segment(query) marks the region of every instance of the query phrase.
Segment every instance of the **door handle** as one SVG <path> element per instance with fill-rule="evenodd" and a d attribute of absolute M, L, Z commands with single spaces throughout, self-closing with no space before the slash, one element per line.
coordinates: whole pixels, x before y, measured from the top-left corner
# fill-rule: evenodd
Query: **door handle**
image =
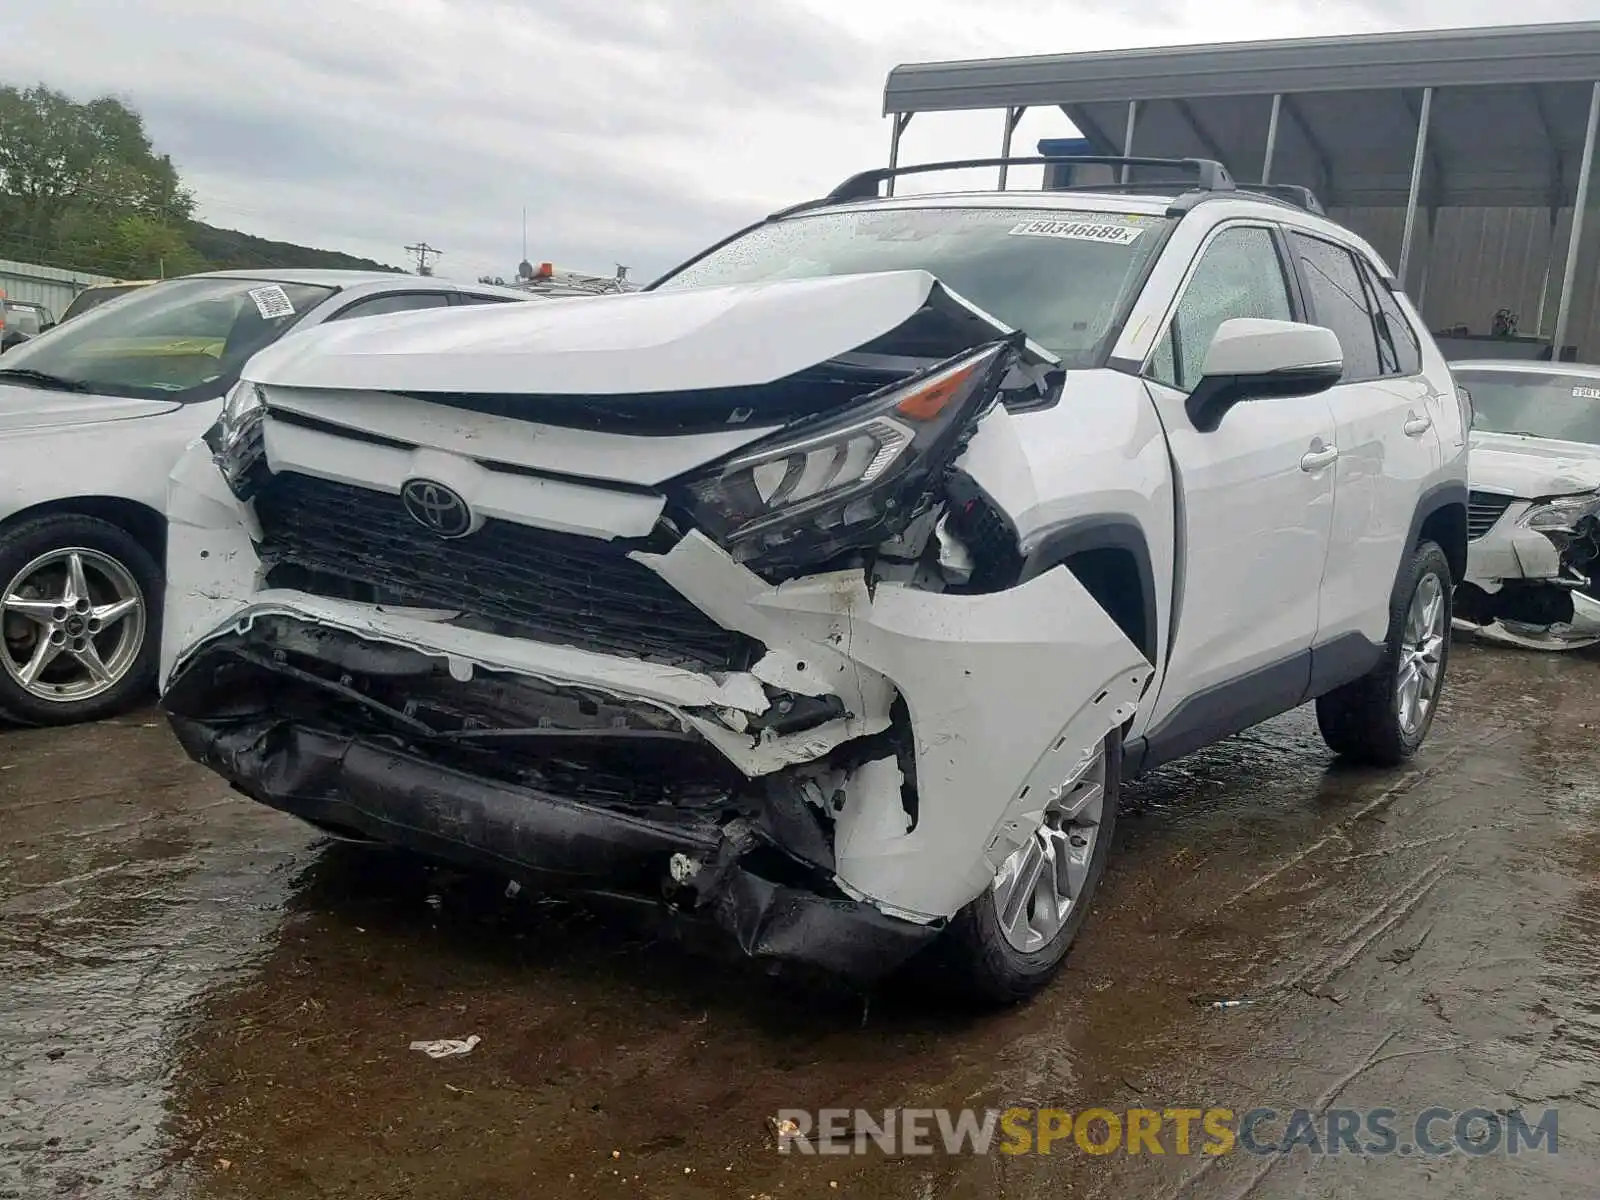
<path fill-rule="evenodd" d="M 1324 469 L 1334 463 L 1338 457 L 1339 453 L 1336 447 L 1324 446 L 1319 442 L 1314 444 L 1318 447 L 1305 454 L 1301 459 L 1299 464 L 1302 471 L 1313 473 Z"/>
<path fill-rule="evenodd" d="M 1403 426 L 1404 433 L 1410 437 L 1419 437 L 1430 429 L 1432 424 L 1431 418 L 1424 416 L 1419 417 L 1414 411 L 1408 412 L 1408 416 Z"/>

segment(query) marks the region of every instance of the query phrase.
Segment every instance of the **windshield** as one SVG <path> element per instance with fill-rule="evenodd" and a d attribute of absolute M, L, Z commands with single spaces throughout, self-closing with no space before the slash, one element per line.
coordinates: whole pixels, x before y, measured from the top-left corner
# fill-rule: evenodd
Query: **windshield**
<path fill-rule="evenodd" d="M 0 366 L 0 380 L 113 396 L 197 400 L 220 396 L 235 381 L 246 360 L 290 329 L 302 315 L 334 293 L 332 288 L 254 280 L 192 277 L 145 286 L 61 325 L 8 352 Z"/>
<path fill-rule="evenodd" d="M 1472 398 L 1475 430 L 1526 435 L 1542 438 L 1600 444 L 1600 374 L 1586 375 L 1541 372 L 1452 368 L 1453 376 Z"/>
<path fill-rule="evenodd" d="M 924 269 L 971 302 L 1060 356 L 1067 367 L 1092 365 L 1109 336 L 1123 300 L 1159 242 L 1166 218 L 1128 214 L 1032 209 L 950 207 L 837 211 L 784 219 L 758 227 L 657 284 L 656 291 L 903 269 Z"/>

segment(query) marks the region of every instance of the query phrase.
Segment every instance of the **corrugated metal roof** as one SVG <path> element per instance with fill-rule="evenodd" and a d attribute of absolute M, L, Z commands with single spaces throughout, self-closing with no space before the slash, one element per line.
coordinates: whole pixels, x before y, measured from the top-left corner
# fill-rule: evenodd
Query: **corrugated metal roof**
<path fill-rule="evenodd" d="M 1093 52 L 900 65 L 891 71 L 885 89 L 884 114 L 1222 96 L 1591 81 L 1600 77 L 1600 21 L 1526 26 L 1508 26 Z"/>

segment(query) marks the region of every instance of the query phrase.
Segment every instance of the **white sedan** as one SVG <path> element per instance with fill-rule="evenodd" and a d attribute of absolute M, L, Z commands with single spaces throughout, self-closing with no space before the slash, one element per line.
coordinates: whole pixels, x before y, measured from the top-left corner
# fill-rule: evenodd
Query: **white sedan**
<path fill-rule="evenodd" d="M 1452 364 L 1453 377 L 1470 398 L 1475 417 L 1471 437 L 1468 569 L 1456 596 L 1455 625 L 1500 643 L 1547 651 L 1577 649 L 1600 643 L 1600 366 L 1516 361 L 1474 361 Z"/>
<path fill-rule="evenodd" d="M 529 293 L 501 287 L 379 272 L 266 270 L 197 274 L 137 289 L 10 350 L 0 360 L 0 717 L 27 724 L 64 724 L 107 715 L 151 690 L 156 672 L 166 531 L 163 513 L 167 477 L 184 447 L 216 421 L 222 399 L 251 355 L 292 331 L 334 320 L 534 298 Z"/>

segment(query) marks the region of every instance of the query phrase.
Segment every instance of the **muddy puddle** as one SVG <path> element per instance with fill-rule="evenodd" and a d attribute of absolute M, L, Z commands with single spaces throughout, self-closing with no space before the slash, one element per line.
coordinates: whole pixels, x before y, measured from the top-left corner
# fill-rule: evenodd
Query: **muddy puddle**
<path fill-rule="evenodd" d="M 656 1197 L 1589 1196 L 1600 1159 L 1600 909 L 1599 662 L 1457 647 L 1447 703 L 1423 756 L 1401 773 L 1340 770 L 1323 749 L 1310 710 L 1295 712 L 1128 788 L 1111 871 L 1066 974 L 1035 1003 L 1000 1015 L 965 1012 L 912 980 L 865 997 L 808 988 L 689 955 L 614 915 L 507 891 L 503 883 L 318 840 L 290 820 L 228 797 L 210 776 L 189 766 L 149 714 L 78 731 L 0 732 L 0 1062 L 0 1193 L 21 1196 L 453 1197 L 642 1196 Z M 770 1118 L 784 1110 L 1149 1109 L 1396 1110 L 1401 1128 L 1425 1109 L 1559 1114 L 1558 1151 L 1290 1155 L 1088 1152 L 1066 1138 L 1046 1154 L 779 1155 Z M 413 1040 L 479 1036 L 471 1054 L 435 1060 L 408 1048 Z"/>

